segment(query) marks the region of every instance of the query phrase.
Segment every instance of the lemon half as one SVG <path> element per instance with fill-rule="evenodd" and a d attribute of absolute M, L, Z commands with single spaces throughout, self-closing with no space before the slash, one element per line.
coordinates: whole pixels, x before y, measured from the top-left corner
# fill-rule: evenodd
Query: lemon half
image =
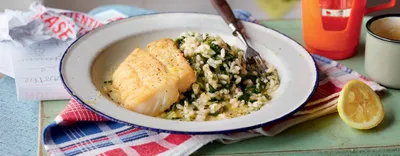
<path fill-rule="evenodd" d="M 368 85 L 363 82 L 359 80 L 351 80 L 344 86 L 340 94 L 337 107 L 338 113 L 342 120 L 348 125 L 356 129 L 370 129 L 375 127 L 383 120 L 384 116 L 384 108 L 379 97 Z"/>

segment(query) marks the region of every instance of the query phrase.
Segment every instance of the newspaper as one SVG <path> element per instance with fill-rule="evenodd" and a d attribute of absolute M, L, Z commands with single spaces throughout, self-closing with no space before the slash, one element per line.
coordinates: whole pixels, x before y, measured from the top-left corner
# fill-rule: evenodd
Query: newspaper
<path fill-rule="evenodd" d="M 30 5 L 30 10 L 26 12 L 6 9 L 0 16 L 0 46 L 2 50 L 0 52 L 2 63 L 0 63 L 0 72 L 15 78 L 18 100 L 48 100 L 69 99 L 70 95 L 66 92 L 61 81 L 59 73 L 59 66 L 62 55 L 71 43 L 80 36 L 85 34 L 90 31 L 109 22 L 121 19 L 127 17 L 123 14 L 120 14 L 114 10 L 109 13 L 103 12 L 101 16 L 93 17 L 81 12 L 72 11 L 47 8 L 39 3 L 35 2 Z"/>

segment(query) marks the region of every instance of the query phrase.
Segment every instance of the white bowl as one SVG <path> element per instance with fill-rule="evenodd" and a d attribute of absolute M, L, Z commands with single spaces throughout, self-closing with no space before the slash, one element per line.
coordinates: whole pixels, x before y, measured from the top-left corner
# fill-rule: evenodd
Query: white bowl
<path fill-rule="evenodd" d="M 192 13 L 162 13 L 132 17 L 108 24 L 94 30 L 75 41 L 67 50 L 62 58 L 60 66 L 60 73 L 63 83 L 72 97 L 89 109 L 96 112 L 107 119 L 140 127 L 146 129 L 163 132 L 199 134 L 208 134 L 244 131 L 261 127 L 284 118 L 294 113 L 310 99 L 318 85 L 318 73 L 315 62 L 309 53 L 299 44 L 283 34 L 271 29 L 252 23 L 242 21 L 252 44 L 256 50 L 260 52 L 263 58 L 277 68 L 281 82 L 280 86 L 273 95 L 272 100 L 261 109 L 248 115 L 235 118 L 216 121 L 190 122 L 169 120 L 143 115 L 118 106 L 103 93 L 102 84 L 110 74 L 135 47 L 145 48 L 148 43 L 154 40 L 166 37 L 176 38 L 183 32 L 188 31 L 203 32 L 220 35 L 226 41 L 243 49 L 244 45 L 232 35 L 230 30 L 219 15 Z"/>

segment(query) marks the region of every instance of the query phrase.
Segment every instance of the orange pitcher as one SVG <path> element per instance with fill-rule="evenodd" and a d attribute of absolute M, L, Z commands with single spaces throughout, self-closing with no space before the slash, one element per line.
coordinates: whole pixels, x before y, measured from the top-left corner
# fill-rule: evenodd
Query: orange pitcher
<path fill-rule="evenodd" d="M 387 3 L 376 6 L 370 8 L 366 8 L 366 0 L 302 0 L 302 22 L 304 39 L 306 48 L 310 53 L 314 53 L 332 59 L 339 60 L 348 58 L 354 55 L 359 44 L 361 28 L 363 17 L 366 14 L 377 11 L 393 7 L 396 3 L 396 0 L 391 0 Z"/>

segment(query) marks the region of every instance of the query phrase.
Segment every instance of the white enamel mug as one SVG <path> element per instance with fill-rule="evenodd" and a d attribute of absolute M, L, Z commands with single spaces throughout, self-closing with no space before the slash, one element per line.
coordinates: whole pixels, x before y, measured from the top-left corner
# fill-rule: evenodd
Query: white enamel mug
<path fill-rule="evenodd" d="M 366 38 L 365 61 L 365 70 L 370 79 L 374 80 L 382 85 L 392 88 L 400 89 L 400 14 L 386 14 L 371 18 L 366 25 L 367 31 Z"/>

